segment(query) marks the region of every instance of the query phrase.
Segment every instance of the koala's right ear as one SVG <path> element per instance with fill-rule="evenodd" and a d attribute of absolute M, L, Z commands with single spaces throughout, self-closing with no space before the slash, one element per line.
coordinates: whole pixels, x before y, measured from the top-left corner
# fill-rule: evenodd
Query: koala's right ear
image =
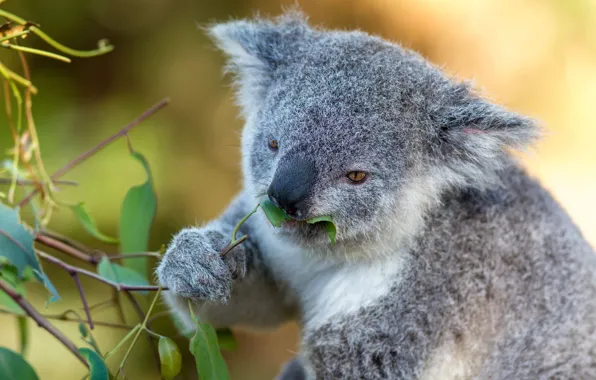
<path fill-rule="evenodd" d="M 272 20 L 257 19 L 253 20 L 241 20 L 215 24 L 208 28 L 208 32 L 218 46 L 228 57 L 227 69 L 235 75 L 235 82 L 238 92 L 238 101 L 246 115 L 255 110 L 260 102 L 264 97 L 273 78 L 275 70 L 290 59 L 295 51 L 295 46 L 309 31 L 305 18 L 299 11 L 292 11 Z"/>

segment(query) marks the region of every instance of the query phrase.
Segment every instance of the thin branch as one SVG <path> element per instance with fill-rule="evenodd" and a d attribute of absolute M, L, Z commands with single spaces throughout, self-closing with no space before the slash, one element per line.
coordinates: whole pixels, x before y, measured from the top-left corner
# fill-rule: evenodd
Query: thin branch
<path fill-rule="evenodd" d="M 79 259 L 95 265 L 99 264 L 99 258 L 90 255 L 64 242 L 55 239 L 47 235 L 41 230 L 35 237 L 36 241 L 46 246 L 57 250 Z"/>
<path fill-rule="evenodd" d="M 89 150 L 85 152 L 69 162 L 57 171 L 51 176 L 52 181 L 57 180 L 73 168 L 99 151 L 118 138 L 125 135 L 133 128 L 149 117 L 151 116 L 164 107 L 169 103 L 169 99 L 165 98 L 153 106 L 148 109 L 130 123 Z M 33 190 L 18 203 L 21 208 L 29 202 L 38 192 L 38 190 Z"/>
<path fill-rule="evenodd" d="M 44 235 L 55 240 L 57 240 L 74 248 L 82 252 L 87 254 L 93 251 L 88 247 L 81 243 L 72 239 L 67 236 L 60 234 L 54 231 L 44 228 L 37 232 L 39 234 Z"/>
<path fill-rule="evenodd" d="M 83 323 L 89 325 L 88 321 L 68 317 L 65 313 L 59 314 L 43 314 L 39 313 L 40 316 L 46 319 L 50 319 L 64 322 L 77 323 Z M 108 322 L 98 321 L 94 321 L 95 326 L 100 326 L 112 328 L 127 329 L 132 329 L 135 327 L 130 325 Z M 0 314 L 21 315 L 25 315 L 22 313 L 16 312 L 0 308 Z"/>
<path fill-rule="evenodd" d="M 164 288 L 158 286 L 144 285 L 129 285 L 117 283 L 107 279 L 93 272 L 74 266 L 70 265 L 59 259 L 42 251 L 36 250 L 38 255 L 45 260 L 55 264 L 67 271 L 71 276 L 75 273 L 84 275 L 106 284 L 120 291 L 157 291 Z"/>
<path fill-rule="evenodd" d="M 35 181 L 22 179 L 16 179 L 16 184 L 20 186 L 33 186 L 37 185 Z M 74 181 L 64 180 L 60 180 L 58 181 L 54 181 L 54 184 L 61 185 L 78 186 L 78 182 Z M 0 178 L 0 184 L 8 184 L 12 182 L 12 180 L 7 178 Z"/>
<path fill-rule="evenodd" d="M 73 273 L 75 274 L 71 274 L 71 275 L 77 286 L 81 299 L 83 306 L 88 322 L 90 329 L 93 330 L 94 328 L 93 320 L 91 314 L 87 301 L 80 279 L 77 273 Z"/>
<path fill-rule="evenodd" d="M 35 308 L 17 292 L 8 285 L 4 281 L 0 280 L 0 289 L 16 302 L 25 312 L 28 315 L 34 320 L 35 320 L 39 327 L 43 328 L 51 334 L 69 350 L 88 368 L 90 367 L 87 361 L 79 352 L 75 344 L 59 330 L 54 326 L 50 322 L 37 312 Z"/>

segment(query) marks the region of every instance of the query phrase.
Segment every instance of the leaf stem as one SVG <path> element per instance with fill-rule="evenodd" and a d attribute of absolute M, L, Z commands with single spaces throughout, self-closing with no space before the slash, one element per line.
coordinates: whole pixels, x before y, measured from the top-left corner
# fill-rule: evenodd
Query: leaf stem
<path fill-rule="evenodd" d="M 35 320 L 39 327 L 43 328 L 51 334 L 67 348 L 78 359 L 89 369 L 89 365 L 84 357 L 79 353 L 75 344 L 59 330 L 40 314 L 37 311 L 34 307 L 17 292 L 12 289 L 8 284 L 1 280 L 0 281 L 0 289 L 16 302 L 25 312 L 30 317 Z"/>
<path fill-rule="evenodd" d="M 70 48 L 56 41 L 50 37 L 44 32 L 36 26 L 30 26 L 29 30 L 40 37 L 43 40 L 51 46 L 60 51 L 71 56 L 82 57 L 91 57 L 104 54 L 112 51 L 114 47 L 110 45 L 104 40 L 99 41 L 97 49 L 89 51 L 83 51 Z M 11 13 L 4 10 L 0 9 L 0 16 L 24 26 L 29 24 L 26 20 Z"/>
<path fill-rule="evenodd" d="M 260 206 L 261 205 L 257 204 L 254 209 L 247 214 L 237 223 L 232 232 L 231 240 L 229 244 L 224 248 L 220 254 L 223 256 L 227 255 L 230 251 L 243 242 L 247 239 L 247 235 L 242 236 L 241 238 L 237 239 L 237 234 L 242 225 L 248 220 L 248 218 L 255 214 Z"/>
<path fill-rule="evenodd" d="M 111 350 L 104 355 L 104 360 L 106 360 L 112 355 L 126 342 L 141 328 L 141 324 L 139 323 L 131 329 L 123 339 Z"/>
<path fill-rule="evenodd" d="M 71 59 L 67 57 L 50 52 L 38 49 L 23 46 L 8 44 L 10 43 L 0 43 L 0 47 L 3 47 L 9 49 L 21 51 L 27 53 L 34 54 L 51 58 L 65 62 L 70 64 Z"/>
<path fill-rule="evenodd" d="M 124 367 L 125 363 L 128 358 L 142 331 L 147 329 L 146 328 L 148 320 L 159 297 L 160 293 L 162 289 L 160 287 L 154 297 L 152 302 L 142 323 L 126 353 L 123 359 L 120 364 L 119 369 L 122 371 Z M 116 379 L 119 378 L 117 374 Z"/>
<path fill-rule="evenodd" d="M 5 41 L 26 35 L 30 33 L 30 30 L 23 30 L 23 31 L 5 36 L 1 38 L 0 39 L 0 43 L 4 42 Z"/>

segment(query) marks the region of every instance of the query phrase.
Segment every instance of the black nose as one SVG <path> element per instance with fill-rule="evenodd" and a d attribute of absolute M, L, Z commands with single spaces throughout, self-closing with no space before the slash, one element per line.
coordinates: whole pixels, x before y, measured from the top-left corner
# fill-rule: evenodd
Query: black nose
<path fill-rule="evenodd" d="M 291 216 L 299 218 L 305 214 L 308 206 L 308 200 L 314 185 L 316 174 L 314 162 L 309 159 L 300 157 L 296 157 L 281 161 L 268 190 L 269 199 L 275 204 Z"/>

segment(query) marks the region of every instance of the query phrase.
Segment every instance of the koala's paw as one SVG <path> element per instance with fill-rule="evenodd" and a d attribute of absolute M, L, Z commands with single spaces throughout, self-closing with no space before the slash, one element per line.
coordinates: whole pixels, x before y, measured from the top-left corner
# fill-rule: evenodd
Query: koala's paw
<path fill-rule="evenodd" d="M 157 269 L 157 274 L 160 284 L 179 296 L 188 298 L 218 301 L 226 301 L 230 296 L 232 280 L 240 275 L 244 275 L 246 269 L 244 253 L 236 251 L 238 247 L 223 257 L 220 253 L 227 243 L 227 238 L 217 231 L 192 228 L 183 230 L 174 237 Z"/>

